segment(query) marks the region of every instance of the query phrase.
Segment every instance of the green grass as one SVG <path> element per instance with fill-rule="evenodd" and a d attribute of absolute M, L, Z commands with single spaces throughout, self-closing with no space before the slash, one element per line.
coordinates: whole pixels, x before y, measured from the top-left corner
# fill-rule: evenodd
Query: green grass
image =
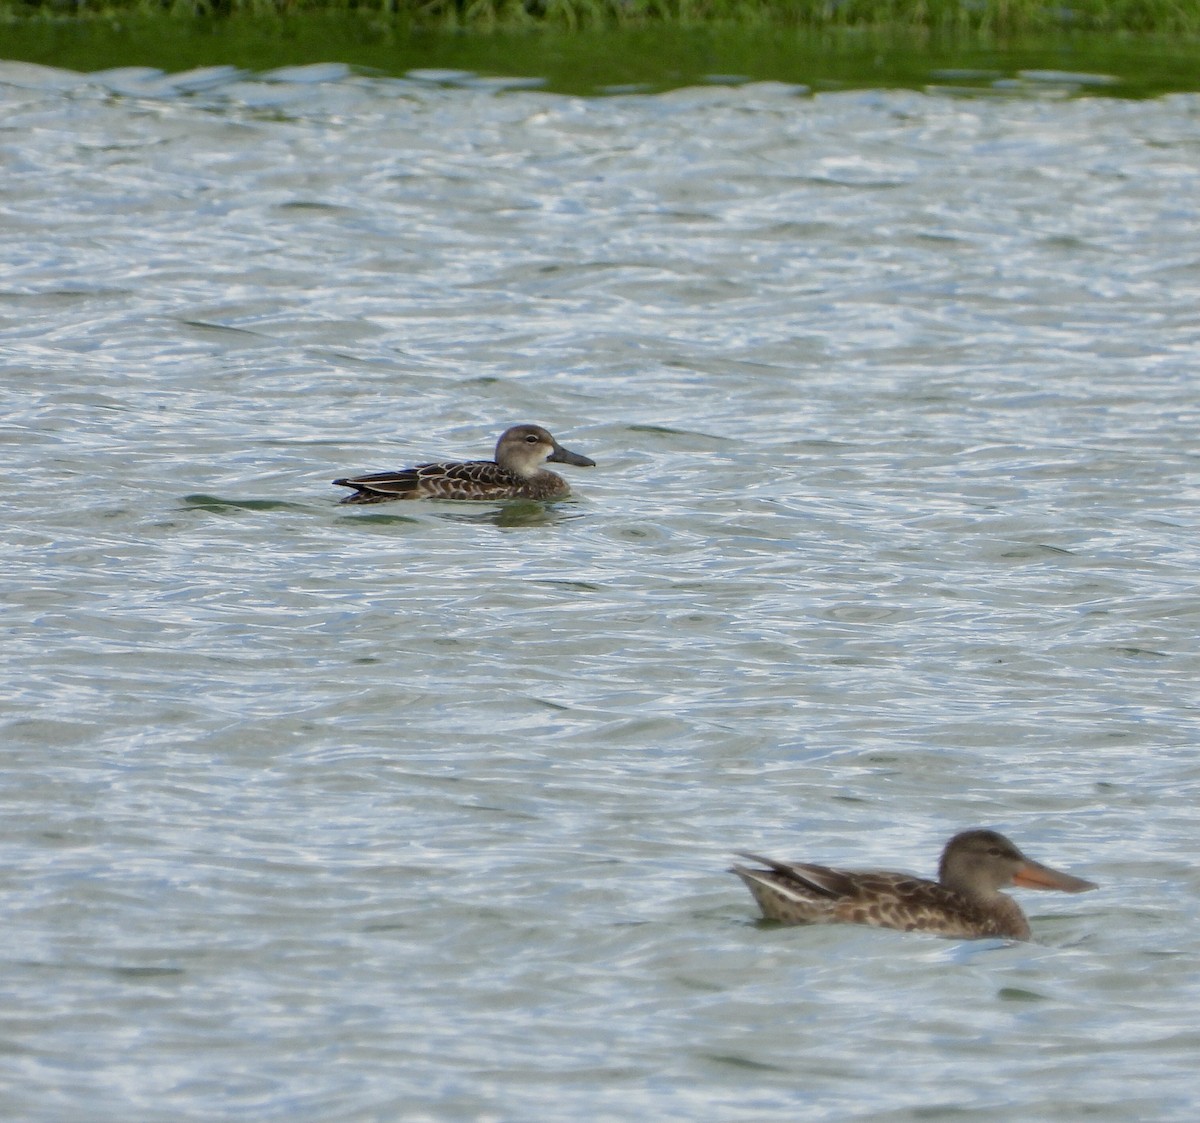
<path fill-rule="evenodd" d="M 10 21 L 33 18 L 85 18 L 168 13 L 177 17 L 265 16 L 341 12 L 369 14 L 416 29 L 442 30 L 509 31 L 543 28 L 570 30 L 664 26 L 688 27 L 726 25 L 769 28 L 825 30 L 868 29 L 973 36 L 1041 35 L 1052 31 L 1149 33 L 1200 38 L 1200 0 L 955 0 L 0 0 L 0 18 Z"/>
<path fill-rule="evenodd" d="M 535 30 L 497 28 L 485 33 L 414 28 L 397 19 L 364 12 L 323 10 L 280 15 L 187 19 L 161 12 L 90 18 L 23 18 L 4 27 L 2 57 L 83 73 L 133 66 L 178 73 L 204 67 L 231 66 L 252 74 L 308 64 L 340 62 L 364 74 L 402 76 L 415 69 L 491 77 L 540 80 L 547 91 L 585 96 L 630 89 L 656 91 L 720 81 L 769 80 L 808 86 L 815 91 L 857 88 L 926 88 L 929 84 L 990 89 L 994 81 L 1012 80 L 1025 71 L 1109 75 L 1082 92 L 1136 99 L 1200 88 L 1196 44 L 1179 37 L 1056 31 L 1026 38 L 938 35 L 923 31 L 809 29 L 759 25 L 660 23 L 621 28 L 565 29 L 544 24 Z"/>
<path fill-rule="evenodd" d="M 1031 70 L 1110 76 L 1084 92 L 1135 99 L 1200 88 L 1200 0 L 1169 4 L 1153 0 L 1081 0 L 1068 10 L 1016 0 L 663 0 L 36 0 L 0 0 L 0 57 L 85 73 L 132 66 L 175 72 L 225 64 L 253 73 L 312 63 L 341 62 L 364 73 L 399 76 L 416 69 L 541 80 L 548 91 L 586 95 L 629 89 L 660 90 L 709 82 L 714 75 L 795 83 L 819 90 L 855 88 L 924 88 L 931 83 L 986 89 Z"/>

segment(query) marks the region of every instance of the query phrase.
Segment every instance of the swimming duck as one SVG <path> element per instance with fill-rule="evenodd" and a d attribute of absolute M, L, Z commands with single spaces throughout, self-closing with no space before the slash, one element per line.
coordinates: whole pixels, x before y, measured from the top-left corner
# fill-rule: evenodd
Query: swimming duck
<path fill-rule="evenodd" d="M 541 467 L 545 461 L 582 466 L 596 466 L 590 458 L 563 448 L 545 428 L 531 424 L 520 424 L 507 429 L 498 440 L 493 461 L 477 461 L 430 463 L 396 471 L 336 479 L 333 484 L 354 488 L 354 493 L 342 499 L 341 503 L 358 504 L 404 499 L 496 500 L 521 499 L 549 501 L 567 498 L 571 492 L 565 479 Z"/>
<path fill-rule="evenodd" d="M 885 871 L 846 871 L 812 864 L 779 862 L 743 852 L 739 854 L 768 868 L 760 870 L 737 865 L 730 869 L 746 883 L 766 918 L 788 924 L 847 922 L 961 938 L 997 937 L 1019 940 L 1031 939 L 1029 924 L 1016 901 L 998 890 L 1012 886 L 1077 893 L 1098 888 L 1094 883 L 1058 871 L 1026 858 L 1008 838 L 992 830 L 974 829 L 957 834 L 946 845 L 940 860 L 937 883 L 905 873 Z"/>

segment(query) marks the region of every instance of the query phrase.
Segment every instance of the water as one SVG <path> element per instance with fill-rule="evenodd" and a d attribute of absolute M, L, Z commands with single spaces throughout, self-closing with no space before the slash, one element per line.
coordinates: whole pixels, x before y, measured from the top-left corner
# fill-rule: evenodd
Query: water
<path fill-rule="evenodd" d="M 0 1114 L 11 1120 L 618 1120 L 1193 1119 L 1197 1100 L 1197 495 L 1200 101 L 1186 94 L 1139 102 L 1063 96 L 1077 84 L 1042 75 L 1001 97 L 903 90 L 808 94 L 787 84 L 716 85 L 651 96 L 582 99 L 457 77 L 370 78 L 333 66 L 268 74 L 127 70 L 87 76 L 3 65 L 3 414 L 8 468 L 3 806 L 5 968 L 0 1018 Z M 1083 898 L 1023 893 L 1035 943 L 955 942 L 867 930 L 763 928 L 745 889 L 724 871 L 734 849 L 928 872 L 954 829 L 1003 828 L 1034 856 L 1102 884 Z M 538 419 L 599 467 L 568 470 L 577 498 L 556 508 L 423 505 L 338 508 L 334 475 L 488 452 L 504 425 Z"/>

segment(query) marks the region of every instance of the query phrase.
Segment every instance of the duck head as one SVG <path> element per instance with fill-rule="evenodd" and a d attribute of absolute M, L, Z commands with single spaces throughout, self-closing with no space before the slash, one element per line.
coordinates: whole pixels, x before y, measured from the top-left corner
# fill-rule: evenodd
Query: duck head
<path fill-rule="evenodd" d="M 581 466 L 595 466 L 595 462 L 587 457 L 566 449 L 543 427 L 531 424 L 522 424 L 508 428 L 500 437 L 496 447 L 495 462 L 514 475 L 524 479 L 536 475 L 545 461 Z"/>
<path fill-rule="evenodd" d="M 1006 836 L 990 830 L 969 830 L 956 835 L 946 846 L 939 867 L 939 880 L 945 886 L 971 897 L 990 897 L 1002 889 L 1014 886 L 1037 889 L 1051 889 L 1074 893 L 1096 889 L 1096 884 L 1051 868 L 1028 858 Z"/>

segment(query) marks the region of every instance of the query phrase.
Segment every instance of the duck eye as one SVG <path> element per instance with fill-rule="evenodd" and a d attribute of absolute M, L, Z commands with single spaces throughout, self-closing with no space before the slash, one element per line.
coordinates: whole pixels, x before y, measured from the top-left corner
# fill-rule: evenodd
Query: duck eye
<path fill-rule="evenodd" d="M 535 434 L 530 434 L 525 437 L 526 443 L 535 444 L 539 442 L 539 438 Z"/>
<path fill-rule="evenodd" d="M 987 852 L 991 856 L 1001 856 L 1001 850 L 997 847 L 990 847 Z"/>

